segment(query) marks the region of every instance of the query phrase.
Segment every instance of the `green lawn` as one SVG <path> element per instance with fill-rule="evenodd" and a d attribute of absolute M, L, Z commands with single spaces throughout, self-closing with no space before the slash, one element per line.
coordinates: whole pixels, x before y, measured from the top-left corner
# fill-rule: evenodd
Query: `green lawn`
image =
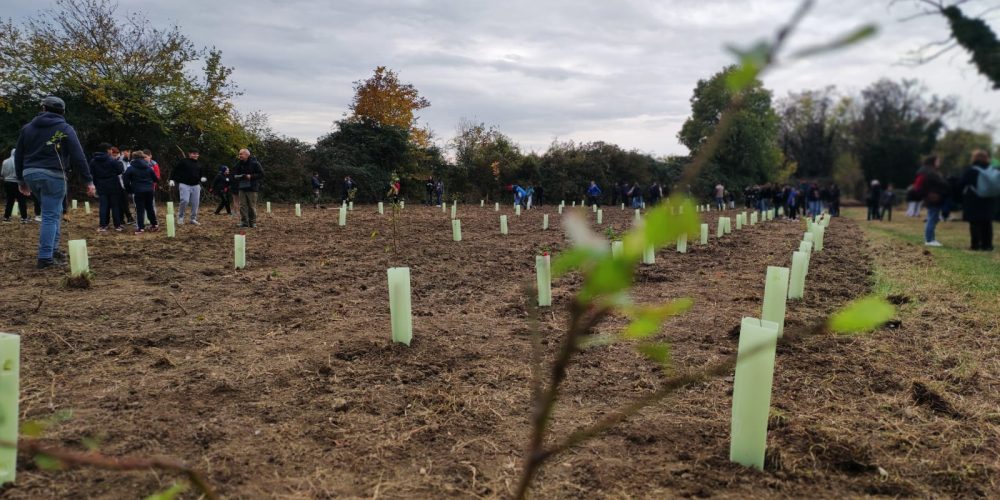
<path fill-rule="evenodd" d="M 918 281 L 943 282 L 959 292 L 969 292 L 988 302 L 996 303 L 1000 298 L 1000 252 L 974 252 L 968 249 L 970 243 L 967 223 L 959 221 L 938 223 L 935 237 L 945 246 L 939 248 L 923 247 L 924 240 L 923 235 L 924 226 L 923 217 L 911 218 L 901 215 L 901 211 L 895 212 L 893 221 L 865 221 L 866 213 L 863 208 L 844 209 L 843 216 L 857 220 L 868 237 L 876 240 L 917 245 L 929 251 L 936 266 L 910 266 L 910 270 L 895 265 L 891 271 L 880 267 L 876 269 L 876 291 L 888 294 L 905 292 L 907 287 Z M 994 241 L 995 246 L 1000 246 L 1000 224 L 994 223 L 994 231 L 998 232 Z M 896 276 L 899 272 L 910 276 Z"/>

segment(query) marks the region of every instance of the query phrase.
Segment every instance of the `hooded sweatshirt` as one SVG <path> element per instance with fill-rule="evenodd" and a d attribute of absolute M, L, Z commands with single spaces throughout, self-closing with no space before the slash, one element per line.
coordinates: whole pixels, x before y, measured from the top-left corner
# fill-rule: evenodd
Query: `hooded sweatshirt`
<path fill-rule="evenodd" d="M 97 152 L 93 157 L 89 165 L 91 171 L 94 179 L 95 186 L 99 194 L 111 194 L 121 192 L 121 184 L 118 177 L 123 174 L 123 169 L 122 162 L 104 152 Z"/>
<path fill-rule="evenodd" d="M 75 131 L 59 113 L 42 112 L 22 128 L 18 139 L 14 158 L 17 180 L 24 181 L 24 170 L 37 169 L 44 170 L 63 177 L 68 170 L 76 170 L 88 184 L 93 183 L 84 152 Z M 66 137 L 54 144 L 48 144 L 59 131 Z M 55 145 L 59 145 L 59 153 L 57 153 Z"/>
<path fill-rule="evenodd" d="M 155 183 L 159 182 L 159 178 L 149 164 L 145 159 L 133 159 L 128 169 L 124 172 L 123 179 L 127 191 L 131 193 L 142 193 L 153 192 Z"/>
<path fill-rule="evenodd" d="M 190 186 L 196 186 L 200 184 L 201 174 L 201 168 L 197 160 L 189 158 L 184 158 L 178 162 L 172 173 L 172 179 L 178 183 Z"/>
<path fill-rule="evenodd" d="M 11 156 L 3 161 L 2 166 L 2 171 L 0 171 L 0 176 L 4 182 L 9 182 L 16 183 L 17 181 L 16 172 L 14 166 L 14 156 L 15 152 L 12 149 Z"/>

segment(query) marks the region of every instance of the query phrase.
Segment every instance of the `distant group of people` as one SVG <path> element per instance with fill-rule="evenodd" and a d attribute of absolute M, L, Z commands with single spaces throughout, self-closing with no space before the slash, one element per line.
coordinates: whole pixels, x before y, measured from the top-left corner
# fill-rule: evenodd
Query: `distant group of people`
<path fill-rule="evenodd" d="M 947 178 L 943 175 L 939 158 L 933 155 L 925 158 L 906 194 L 907 217 L 919 217 L 922 209 L 926 207 L 926 219 L 924 231 L 925 245 L 933 247 L 943 246 L 936 238 L 937 223 L 950 219 L 950 213 L 958 201 L 962 204 L 962 219 L 970 224 L 970 249 L 980 251 L 990 251 L 994 249 L 992 224 L 997 215 L 997 205 L 1000 198 L 1000 170 L 991 166 L 989 153 L 983 150 L 974 150 L 971 155 L 970 164 L 959 175 Z M 889 198 L 881 188 L 877 180 L 872 180 L 868 195 L 869 215 L 876 209 L 874 200 L 881 200 L 880 208 L 888 213 L 891 221 L 891 206 L 895 201 L 894 195 Z M 886 191 L 893 191 L 891 183 Z M 880 215 L 874 219 L 882 220 Z"/>
<path fill-rule="evenodd" d="M 654 181 L 645 189 L 637 182 L 630 183 L 622 181 L 614 184 L 611 189 L 608 204 L 613 205 L 625 204 L 632 208 L 641 208 L 647 204 L 651 206 L 656 204 L 670 193 L 658 182 Z M 587 205 L 602 205 L 603 192 L 595 181 L 591 181 L 586 190 Z"/>
<path fill-rule="evenodd" d="M 135 224 L 137 234 L 158 230 L 160 225 L 155 204 L 155 195 L 162 180 L 160 166 L 149 149 L 114 146 L 107 142 L 99 144 L 89 161 L 74 129 L 65 119 L 66 104 L 63 100 L 52 95 L 42 99 L 40 113 L 21 129 L 15 148 L 4 162 L 2 173 L 7 201 L 3 220 L 8 223 L 16 203 L 22 223 L 29 223 L 26 203 L 29 198 L 35 201 L 35 220 L 41 223 L 37 259 L 37 268 L 47 268 L 66 257 L 59 248 L 62 219 L 68 208 L 67 175 L 74 170 L 85 183 L 87 195 L 99 199 L 98 232 L 123 231 L 126 224 Z M 224 209 L 231 214 L 230 203 L 233 193 L 238 191 L 241 220 L 239 227 L 256 228 L 256 196 L 264 170 L 247 149 L 239 152 L 233 174 L 226 165 L 221 167 L 209 190 L 221 199 L 216 215 Z M 175 166 L 168 182 L 171 192 L 177 186 L 179 197 L 178 224 L 185 224 L 185 214 L 190 210 L 189 223 L 197 226 L 202 183 L 206 181 L 202 174 L 198 151 L 191 148 Z M 131 209 L 132 205 L 136 208 L 134 218 Z"/>
<path fill-rule="evenodd" d="M 752 208 L 762 211 L 781 209 L 786 216 L 792 219 L 796 219 L 800 216 L 814 216 L 827 212 L 832 216 L 839 216 L 840 212 L 841 194 L 839 187 L 832 183 L 824 187 L 817 182 L 804 182 L 783 185 L 776 183 L 757 184 L 746 187 L 743 192 L 745 207 Z M 715 192 L 718 194 L 722 184 L 716 186 Z M 734 204 L 730 199 L 729 204 L 731 209 Z"/>

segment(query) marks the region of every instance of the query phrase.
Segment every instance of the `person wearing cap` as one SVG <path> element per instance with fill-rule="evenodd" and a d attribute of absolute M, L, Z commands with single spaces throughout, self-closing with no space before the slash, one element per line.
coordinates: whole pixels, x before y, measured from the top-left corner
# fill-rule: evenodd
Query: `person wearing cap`
<path fill-rule="evenodd" d="M 195 225 L 200 225 L 197 219 L 200 201 L 201 191 L 200 181 L 201 177 L 201 167 L 198 162 L 199 152 L 195 149 L 188 149 L 187 158 L 182 158 L 173 170 L 170 182 L 172 186 L 176 182 L 180 196 L 179 209 L 177 216 L 177 225 L 183 225 L 186 208 L 190 205 L 190 224 Z"/>
<path fill-rule="evenodd" d="M 41 201 L 42 217 L 37 258 L 37 268 L 42 269 L 55 265 L 57 258 L 61 259 L 66 255 L 58 250 L 61 229 L 63 200 L 67 192 L 66 170 L 75 170 L 86 182 L 88 195 L 95 198 L 96 192 L 85 154 L 74 129 L 64 120 L 65 102 L 58 97 L 50 96 L 43 99 L 41 103 L 42 111 L 20 130 L 14 158 L 16 175 L 20 191 L 26 196 L 34 192 Z"/>

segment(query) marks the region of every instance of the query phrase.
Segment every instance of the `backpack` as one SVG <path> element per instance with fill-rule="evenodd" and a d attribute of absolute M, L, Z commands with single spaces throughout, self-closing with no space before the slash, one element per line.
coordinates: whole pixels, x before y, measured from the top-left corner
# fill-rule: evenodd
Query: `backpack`
<path fill-rule="evenodd" d="M 974 168 L 979 171 L 979 174 L 976 186 L 974 190 L 977 195 L 982 198 L 987 198 L 1000 197 L 1000 169 L 988 167 L 981 167 L 975 166 Z"/>

